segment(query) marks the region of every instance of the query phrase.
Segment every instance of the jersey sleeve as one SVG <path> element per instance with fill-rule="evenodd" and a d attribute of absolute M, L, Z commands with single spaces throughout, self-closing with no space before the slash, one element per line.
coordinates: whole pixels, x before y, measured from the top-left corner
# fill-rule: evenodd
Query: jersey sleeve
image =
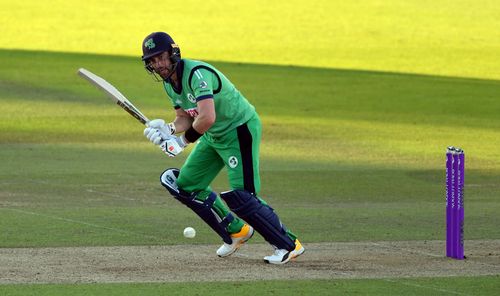
<path fill-rule="evenodd" d="M 218 88 L 220 84 L 220 80 L 216 72 L 208 67 L 203 66 L 195 68 L 191 71 L 189 84 L 192 90 L 197 101 L 213 98 L 214 94 L 214 90 Z"/>

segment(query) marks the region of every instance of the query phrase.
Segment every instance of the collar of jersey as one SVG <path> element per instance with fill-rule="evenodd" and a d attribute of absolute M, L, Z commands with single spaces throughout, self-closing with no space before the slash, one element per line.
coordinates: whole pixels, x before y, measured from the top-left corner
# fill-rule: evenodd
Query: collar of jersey
<path fill-rule="evenodd" d="M 180 94 L 182 93 L 182 78 L 184 67 L 184 61 L 185 60 L 181 59 L 176 69 L 176 72 L 178 79 L 180 83 L 180 89 L 178 90 L 175 88 L 173 83 L 171 83 L 170 79 L 166 82 L 171 84 L 172 88 L 175 93 Z"/>

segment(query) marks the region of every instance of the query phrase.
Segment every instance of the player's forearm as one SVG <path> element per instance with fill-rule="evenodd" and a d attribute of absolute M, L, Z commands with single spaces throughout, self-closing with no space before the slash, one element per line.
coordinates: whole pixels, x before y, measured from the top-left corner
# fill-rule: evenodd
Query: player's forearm
<path fill-rule="evenodd" d="M 213 117 L 210 113 L 205 115 L 201 115 L 197 116 L 193 123 L 191 127 L 188 128 L 185 132 L 183 136 L 183 138 L 186 142 L 187 143 L 192 143 L 196 141 L 214 124 L 215 120 L 215 114 Z"/>
<path fill-rule="evenodd" d="M 191 126 L 193 122 L 192 118 L 184 116 L 177 116 L 173 122 L 175 127 L 176 133 L 181 133 L 186 131 Z"/>
<path fill-rule="evenodd" d="M 215 113 L 210 113 L 208 114 L 201 114 L 197 116 L 192 125 L 195 130 L 199 133 L 202 134 L 204 133 L 214 124 L 215 120 Z"/>

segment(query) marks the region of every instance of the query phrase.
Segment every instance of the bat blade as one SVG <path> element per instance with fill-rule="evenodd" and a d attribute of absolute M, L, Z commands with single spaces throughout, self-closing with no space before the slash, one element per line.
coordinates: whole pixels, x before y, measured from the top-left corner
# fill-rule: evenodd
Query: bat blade
<path fill-rule="evenodd" d="M 80 68 L 77 73 L 83 78 L 85 79 L 105 93 L 109 98 L 122 108 L 139 121 L 146 126 L 150 120 L 136 107 L 117 89 L 103 78 L 83 68 Z"/>

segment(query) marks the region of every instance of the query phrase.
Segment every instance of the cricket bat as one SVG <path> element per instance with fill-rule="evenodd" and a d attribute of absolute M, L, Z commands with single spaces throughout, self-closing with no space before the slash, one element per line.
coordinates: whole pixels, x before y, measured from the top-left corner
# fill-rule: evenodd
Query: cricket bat
<path fill-rule="evenodd" d="M 143 124 L 147 126 L 150 120 L 136 107 L 117 89 L 107 81 L 95 74 L 83 68 L 80 68 L 77 73 L 82 77 L 101 90 L 113 101 L 118 105 Z"/>

